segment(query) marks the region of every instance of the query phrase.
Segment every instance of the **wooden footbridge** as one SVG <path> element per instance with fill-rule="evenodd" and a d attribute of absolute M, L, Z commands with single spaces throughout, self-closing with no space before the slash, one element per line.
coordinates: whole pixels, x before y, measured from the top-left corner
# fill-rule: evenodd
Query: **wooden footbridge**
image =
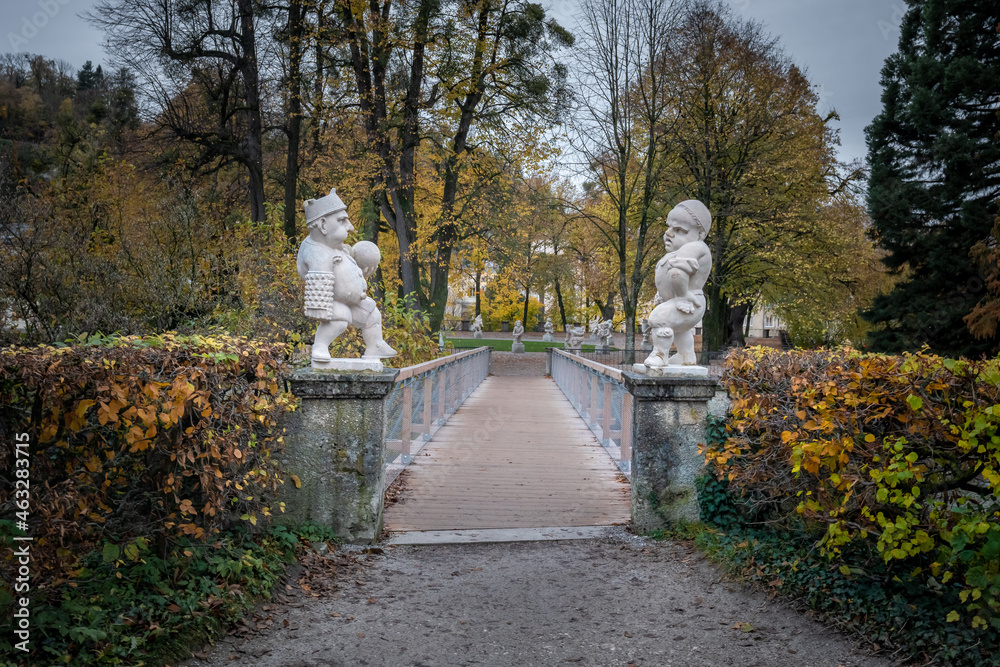
<path fill-rule="evenodd" d="M 488 375 L 422 447 L 408 458 L 409 465 L 398 481 L 384 515 L 386 530 L 395 533 L 411 531 L 455 531 L 479 529 L 524 529 L 550 527 L 606 526 L 628 523 L 630 515 L 630 485 L 613 458 L 615 433 L 621 436 L 623 412 L 619 404 L 617 415 L 613 412 L 610 390 L 596 387 L 576 409 L 552 377 L 544 376 L 540 359 L 536 376 Z M 434 394 L 428 389 L 425 410 L 430 415 Z M 414 425 L 407 419 L 407 437 Z"/>

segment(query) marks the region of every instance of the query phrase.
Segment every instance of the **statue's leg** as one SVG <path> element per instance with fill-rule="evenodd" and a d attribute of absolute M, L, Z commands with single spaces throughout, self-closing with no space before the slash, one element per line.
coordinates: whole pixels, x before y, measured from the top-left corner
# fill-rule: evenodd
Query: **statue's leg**
<path fill-rule="evenodd" d="M 674 340 L 674 330 L 670 327 L 664 326 L 653 329 L 653 351 L 649 356 L 644 363 L 649 367 L 658 367 L 667 365 L 670 351 Z"/>
<path fill-rule="evenodd" d="M 366 346 L 363 358 L 387 358 L 396 356 L 397 352 L 383 340 L 382 321 L 381 314 L 372 298 L 366 298 L 354 309 L 355 315 L 354 325 L 361 329 Z"/>
<path fill-rule="evenodd" d="M 675 344 L 677 348 L 677 354 L 670 358 L 669 363 L 681 365 L 697 365 L 697 357 L 694 348 L 694 328 L 676 334 Z"/>
<path fill-rule="evenodd" d="M 644 363 L 647 367 L 660 367 L 666 365 L 673 342 L 674 332 L 671 320 L 672 307 L 667 302 L 657 305 L 649 316 L 648 321 L 651 327 L 651 338 L 653 349 Z"/>
<path fill-rule="evenodd" d="M 318 361 L 329 361 L 331 357 L 329 350 L 330 344 L 341 334 L 347 329 L 348 322 L 341 320 L 322 320 L 318 326 L 316 331 L 315 340 L 312 349 L 312 359 Z"/>

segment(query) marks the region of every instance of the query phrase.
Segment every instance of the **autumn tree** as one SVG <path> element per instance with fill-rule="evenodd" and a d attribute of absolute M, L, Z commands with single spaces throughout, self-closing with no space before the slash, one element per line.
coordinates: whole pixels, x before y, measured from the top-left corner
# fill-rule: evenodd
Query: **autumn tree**
<path fill-rule="evenodd" d="M 655 247 L 647 238 L 663 207 L 662 170 L 667 166 L 663 133 L 678 121 L 669 103 L 672 94 L 666 83 L 666 71 L 658 65 L 672 37 L 677 14 L 674 4 L 649 0 L 587 0 L 582 7 L 583 44 L 579 53 L 579 108 L 575 120 L 575 145 L 609 203 L 605 216 L 592 209 L 583 213 L 617 255 L 617 294 L 620 298 L 625 319 L 626 353 L 631 360 L 634 354 L 635 324 L 640 292 L 650 272 Z"/>
<path fill-rule="evenodd" d="M 470 158 L 485 143 L 512 156 L 530 139 L 539 137 L 538 124 L 552 122 L 564 100 L 564 69 L 551 59 L 555 50 L 572 42 L 570 35 L 547 16 L 539 5 L 521 1 L 504 3 L 488 0 L 421 0 L 411 5 L 398 5 L 389 0 L 360 4 L 339 0 L 336 6 L 350 60 L 369 148 L 379 161 L 376 182 L 378 208 L 399 244 L 399 269 L 403 293 L 415 295 L 418 305 L 430 314 L 431 328 L 439 327 L 447 300 L 448 279 L 453 251 L 461 236 L 456 206 L 461 175 Z M 435 197 L 435 227 L 432 234 L 433 258 L 424 263 L 413 250 L 418 240 L 418 148 L 427 142 L 434 146 L 433 168 L 442 187 Z"/>
<path fill-rule="evenodd" d="M 887 60 L 882 72 L 883 110 L 867 129 L 871 172 L 868 203 L 873 222 L 872 237 L 887 253 L 883 262 L 901 278 L 891 292 L 878 298 L 865 315 L 876 327 L 869 336 L 873 347 L 890 352 L 918 349 L 925 344 L 942 354 L 975 356 L 1000 350 L 1000 334 L 983 318 L 988 311 L 975 307 L 983 298 L 984 277 L 979 275 L 981 265 L 969 255 L 973 247 L 989 248 L 1000 192 L 1000 119 L 997 102 L 1000 97 L 1000 44 L 997 33 L 1000 22 L 1000 5 L 990 0 L 943 1 L 909 0 L 902 22 L 898 52 Z M 966 324 L 967 320 L 982 337 L 977 340 Z M 976 317 L 966 319 L 976 309 Z"/>
<path fill-rule="evenodd" d="M 777 279 L 795 280 L 797 243 L 810 236 L 821 222 L 817 213 L 829 194 L 842 186 L 832 151 L 838 139 L 829 124 L 836 114 L 821 117 L 817 111 L 818 98 L 804 74 L 783 54 L 776 41 L 767 35 L 759 24 L 738 18 L 729 6 L 714 0 L 698 0 L 688 5 L 657 65 L 667 71 L 667 86 L 672 92 L 672 112 L 679 120 L 661 137 L 673 164 L 665 171 L 666 191 L 676 191 L 675 199 L 696 198 L 707 204 L 713 215 L 713 225 L 707 241 L 713 252 L 713 271 L 705 290 L 709 306 L 704 321 L 705 348 L 711 350 L 743 343 L 743 323 L 755 298 Z"/>
<path fill-rule="evenodd" d="M 173 136 L 199 149 L 195 167 L 217 170 L 230 163 L 239 164 L 246 173 L 251 220 L 265 220 L 265 191 L 263 157 L 265 98 L 258 55 L 260 34 L 274 33 L 274 12 L 257 0 L 200 0 L 192 3 L 175 0 L 100 0 L 88 15 L 89 22 L 105 31 L 107 49 L 118 63 L 137 73 L 150 115 L 150 119 Z"/>
<path fill-rule="evenodd" d="M 860 311 L 869 305 L 877 296 L 890 290 L 894 280 L 885 270 L 881 262 L 882 251 L 873 246 L 867 235 L 871 223 L 865 208 L 863 193 L 854 187 L 846 188 L 828 199 L 817 211 L 816 223 L 811 232 L 786 243 L 780 258 L 767 266 L 770 277 L 764 283 L 757 302 L 772 309 L 786 325 L 793 341 L 800 347 L 831 346 L 849 342 L 857 345 L 863 343 L 871 325 L 861 318 Z"/>

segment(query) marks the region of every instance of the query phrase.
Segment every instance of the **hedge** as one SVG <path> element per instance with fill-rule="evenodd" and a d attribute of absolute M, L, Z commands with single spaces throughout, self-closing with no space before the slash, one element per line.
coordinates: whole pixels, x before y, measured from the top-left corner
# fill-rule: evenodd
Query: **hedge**
<path fill-rule="evenodd" d="M 275 427 L 280 414 L 291 406 L 279 378 L 289 351 L 284 345 L 259 343 L 224 335 L 213 337 L 165 335 L 143 337 L 84 336 L 73 345 L 3 349 L 0 354 L 0 534 L 9 545 L 17 523 L 26 520 L 32 537 L 32 606 L 55 602 L 60 585 L 72 584 L 82 565 L 76 560 L 101 545 L 106 560 L 133 560 L 147 550 L 164 555 L 175 540 L 207 542 L 221 529 L 242 522 L 252 524 L 281 508 L 273 502 L 276 489 L 284 482 L 271 456 L 282 440 Z M 15 568 L 4 567 L 0 604 L 9 605 Z M 27 457 L 15 454 L 16 442 L 27 434 Z"/>
<path fill-rule="evenodd" d="M 870 545 L 894 573 L 921 577 L 929 591 L 957 590 L 959 603 L 947 613 L 947 621 L 968 623 L 972 628 L 1000 628 L 1000 361 L 948 360 L 924 353 L 895 356 L 867 355 L 851 350 L 806 352 L 751 348 L 730 357 L 724 381 L 733 403 L 723 444 L 705 446 L 706 461 L 719 479 L 727 479 L 755 520 L 820 530 L 822 550 L 834 558 L 849 546 Z"/>

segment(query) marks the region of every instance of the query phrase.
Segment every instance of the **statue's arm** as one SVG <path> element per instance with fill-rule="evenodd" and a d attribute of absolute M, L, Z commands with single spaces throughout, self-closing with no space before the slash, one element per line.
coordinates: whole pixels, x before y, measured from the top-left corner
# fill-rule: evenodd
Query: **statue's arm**
<path fill-rule="evenodd" d="M 704 261 L 710 257 L 710 252 L 707 246 L 704 242 L 694 242 L 686 245 L 679 249 L 673 257 L 667 260 L 667 266 L 671 268 L 679 269 L 692 276 L 701 266 Z"/>
<path fill-rule="evenodd" d="M 668 277 L 673 295 L 688 297 L 690 290 L 690 281 L 706 259 L 710 257 L 707 246 L 703 242 L 699 242 L 686 245 L 677 251 L 674 257 L 670 258 L 667 262 L 669 269 Z"/>

